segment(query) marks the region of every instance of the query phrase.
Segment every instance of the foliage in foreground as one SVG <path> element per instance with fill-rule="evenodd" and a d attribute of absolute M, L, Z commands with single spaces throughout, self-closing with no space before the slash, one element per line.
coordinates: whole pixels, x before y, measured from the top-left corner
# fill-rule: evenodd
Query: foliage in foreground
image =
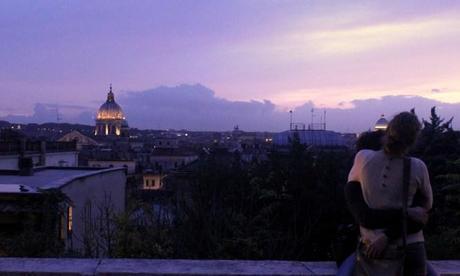
<path fill-rule="evenodd" d="M 23 218 L 19 226 L 20 234 L 4 232 L 0 235 L 0 256 L 33 257 L 55 257 L 62 256 L 64 249 L 64 244 L 59 238 L 59 222 L 61 215 L 64 211 L 62 203 L 68 202 L 68 199 L 60 190 L 54 189 L 43 191 L 39 198 L 29 201 L 22 201 L 21 210 L 13 211 L 13 215 Z"/>
<path fill-rule="evenodd" d="M 184 211 L 177 229 L 178 257 L 195 258 L 284 259 L 332 259 L 331 242 L 334 238 L 336 210 L 335 200 L 336 184 L 346 178 L 346 164 L 351 162 L 351 156 L 347 151 L 314 153 L 308 151 L 297 141 L 293 141 L 291 151 L 286 154 L 274 153 L 267 162 L 253 164 L 243 167 L 238 155 L 224 157 L 208 156 L 193 177 L 192 205 L 182 204 L 179 209 Z"/>

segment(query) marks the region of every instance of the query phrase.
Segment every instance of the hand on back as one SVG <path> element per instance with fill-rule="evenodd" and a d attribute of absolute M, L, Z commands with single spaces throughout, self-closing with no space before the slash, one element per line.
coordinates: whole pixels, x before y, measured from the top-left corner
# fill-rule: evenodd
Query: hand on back
<path fill-rule="evenodd" d="M 428 218 L 429 218 L 428 212 L 425 208 L 421 207 L 413 207 L 407 209 L 408 217 L 413 220 L 420 223 L 425 224 L 428 222 Z"/>
<path fill-rule="evenodd" d="M 370 258 L 378 258 L 382 257 L 383 253 L 387 246 L 388 242 L 388 237 L 384 234 L 382 234 L 375 240 L 366 246 L 366 250 L 365 251 L 366 255 Z"/>

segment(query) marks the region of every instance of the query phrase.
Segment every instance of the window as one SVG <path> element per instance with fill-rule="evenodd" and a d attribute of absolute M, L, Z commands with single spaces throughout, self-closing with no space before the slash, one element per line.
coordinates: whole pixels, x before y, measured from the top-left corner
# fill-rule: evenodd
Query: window
<path fill-rule="evenodd" d="M 155 179 L 152 179 L 151 182 L 153 187 L 155 187 Z"/>
<path fill-rule="evenodd" d="M 67 229 L 68 233 L 72 233 L 73 223 L 73 210 L 71 206 L 70 205 L 67 209 Z"/>

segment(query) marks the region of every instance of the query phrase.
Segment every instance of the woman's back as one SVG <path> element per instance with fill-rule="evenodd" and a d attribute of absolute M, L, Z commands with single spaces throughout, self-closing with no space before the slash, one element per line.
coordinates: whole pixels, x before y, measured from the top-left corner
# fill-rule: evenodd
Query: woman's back
<path fill-rule="evenodd" d="M 356 156 L 353 168 L 350 172 L 348 181 L 358 181 L 362 184 L 363 197 L 370 208 L 381 209 L 397 209 L 402 207 L 403 158 L 390 157 L 383 151 L 361 150 Z M 411 158 L 411 173 L 409 190 L 408 195 L 408 204 L 411 205 L 415 194 L 418 190 L 426 199 L 426 208 L 431 210 L 432 200 L 432 196 L 428 173 L 426 166 L 422 161 L 416 158 Z M 377 233 L 382 232 L 379 230 L 370 230 L 363 228 L 362 235 L 372 241 L 375 239 Z M 423 235 L 421 231 L 420 233 L 413 234 L 408 237 L 408 243 L 412 242 L 423 241 Z"/>

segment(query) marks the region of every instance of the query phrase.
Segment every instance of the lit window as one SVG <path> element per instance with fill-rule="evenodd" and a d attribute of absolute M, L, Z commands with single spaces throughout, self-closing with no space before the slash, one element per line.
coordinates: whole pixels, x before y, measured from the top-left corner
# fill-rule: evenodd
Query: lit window
<path fill-rule="evenodd" d="M 67 210 L 67 229 L 70 234 L 72 232 L 73 222 L 73 210 L 71 206 L 69 206 Z"/>

